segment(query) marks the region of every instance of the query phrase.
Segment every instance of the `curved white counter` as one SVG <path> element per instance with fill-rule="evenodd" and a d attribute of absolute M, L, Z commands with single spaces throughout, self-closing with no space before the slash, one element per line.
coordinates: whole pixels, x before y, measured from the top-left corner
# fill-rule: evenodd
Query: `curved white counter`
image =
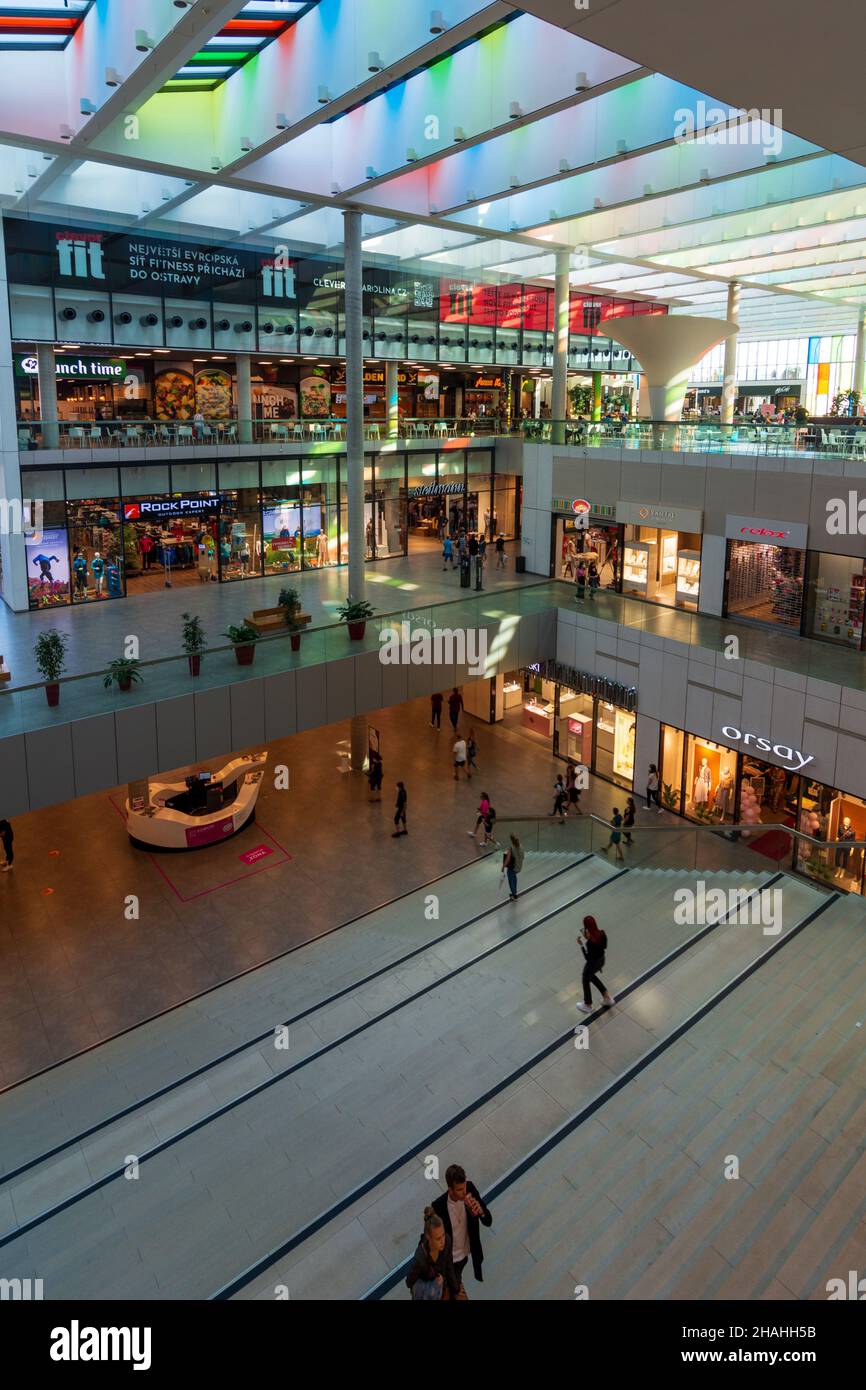
<path fill-rule="evenodd" d="M 127 797 L 125 808 L 128 833 L 132 842 L 141 847 L 165 850 L 190 850 L 221 842 L 243 829 L 253 816 L 268 755 L 264 752 L 236 759 L 211 774 L 212 784 L 222 783 L 224 793 L 237 783 L 236 796 L 218 809 L 203 814 L 188 814 L 165 803 L 187 791 L 186 779 L 173 782 L 150 781 L 148 791 L 150 804 L 135 810 Z"/>

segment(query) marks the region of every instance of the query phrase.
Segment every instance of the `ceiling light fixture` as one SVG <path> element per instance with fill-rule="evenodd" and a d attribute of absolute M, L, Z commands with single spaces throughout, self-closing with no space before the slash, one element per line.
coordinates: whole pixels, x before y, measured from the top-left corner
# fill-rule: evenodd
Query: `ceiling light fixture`
<path fill-rule="evenodd" d="M 429 32 L 435 36 L 444 32 L 446 27 L 442 11 L 438 9 L 433 9 L 430 14 L 429 27 Z"/>
<path fill-rule="evenodd" d="M 135 29 L 135 47 L 138 52 L 146 52 L 155 48 L 156 44 L 155 40 L 143 29 Z"/>
<path fill-rule="evenodd" d="M 588 78 L 587 73 L 583 71 L 579 71 L 576 75 L 575 90 L 579 93 L 588 90 L 590 84 Z"/>
<path fill-rule="evenodd" d="M 379 73 L 383 68 L 383 64 L 380 53 L 374 49 L 368 52 L 368 71 L 372 73 Z"/>
<path fill-rule="evenodd" d="M 123 79 L 114 67 L 106 67 L 105 72 L 105 83 L 110 87 L 117 87 L 121 85 Z"/>
<path fill-rule="evenodd" d="M 282 112 L 277 112 L 275 118 L 275 125 L 278 130 L 283 130 L 288 128 L 289 122 L 287 115 Z"/>
<path fill-rule="evenodd" d="M 518 101 L 512 101 L 509 105 L 509 118 L 513 120 L 516 119 L 520 119 L 524 113 Z"/>

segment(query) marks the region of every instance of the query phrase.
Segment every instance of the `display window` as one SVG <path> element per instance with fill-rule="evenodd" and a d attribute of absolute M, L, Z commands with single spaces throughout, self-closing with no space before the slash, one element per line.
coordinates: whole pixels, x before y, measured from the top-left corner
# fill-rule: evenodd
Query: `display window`
<path fill-rule="evenodd" d="M 687 817 L 694 820 L 721 823 L 726 820 L 733 823 L 735 816 L 737 772 L 737 754 L 730 749 L 688 734 L 686 750 L 684 811 Z"/>
<path fill-rule="evenodd" d="M 560 755 L 589 768 L 593 766 L 593 742 L 595 722 L 594 699 L 591 695 L 578 694 L 563 687 L 560 692 L 560 709 L 558 721 L 558 751 Z"/>
<path fill-rule="evenodd" d="M 866 576 L 863 556 L 859 558 L 811 552 L 808 557 L 806 595 L 806 611 L 803 630 L 805 635 L 862 651 L 864 644 L 864 600 L 866 596 Z"/>
<path fill-rule="evenodd" d="M 554 574 L 563 579 L 575 581 L 577 562 L 582 559 L 586 564 L 595 563 L 599 573 L 600 588 L 615 590 L 619 589 L 620 577 L 619 573 L 622 550 L 622 526 L 591 521 L 586 528 L 580 527 L 573 515 L 555 518 L 554 547 Z"/>
<path fill-rule="evenodd" d="M 373 550 L 376 558 L 385 558 L 406 553 L 407 539 L 407 497 L 405 483 L 405 462 L 403 457 L 391 458 L 378 457 L 375 461 L 373 489 L 366 499 L 373 524 Z"/>
<path fill-rule="evenodd" d="M 805 552 L 791 547 L 779 547 L 768 544 L 730 540 L 728 544 L 726 614 L 799 631 L 802 619 L 805 563 Z"/>
<path fill-rule="evenodd" d="M 595 760 L 593 770 L 605 779 L 632 790 L 634 777 L 634 752 L 636 716 L 603 701 L 598 700 L 595 727 Z"/>
<path fill-rule="evenodd" d="M 666 606 L 697 610 L 701 563 L 701 536 L 697 533 L 680 532 L 659 528 L 629 524 L 624 527 L 622 592 L 635 595 Z"/>
<path fill-rule="evenodd" d="M 819 844 L 799 841 L 797 851 L 797 869 L 813 878 L 849 892 L 863 893 L 866 874 L 866 852 L 860 847 L 846 847 L 849 841 L 866 840 L 866 802 L 849 794 L 839 792 L 803 778 L 800 804 L 799 829 L 815 841 L 841 841 L 831 848 L 822 849 Z"/>
<path fill-rule="evenodd" d="M 120 520 L 120 499 L 116 498 L 82 499 L 68 502 L 67 511 L 71 564 L 72 602 L 78 603 L 124 596 L 122 553 L 122 528 Z"/>
<path fill-rule="evenodd" d="M 663 724 L 662 728 L 659 770 L 659 788 L 661 807 L 673 812 L 681 812 L 683 808 L 683 789 L 685 742 L 686 736 L 684 731 Z"/>
<path fill-rule="evenodd" d="M 262 542 L 262 520 L 259 489 L 248 487 L 222 492 L 219 522 L 219 564 L 220 576 L 223 581 L 232 581 L 258 577 L 262 574 L 263 547 Z"/>
<path fill-rule="evenodd" d="M 262 523 L 265 574 L 294 572 L 301 568 L 301 511 L 300 488 L 296 487 L 283 490 L 267 489 L 263 492 Z"/>
<path fill-rule="evenodd" d="M 301 518 L 303 533 L 303 568 L 322 568 L 338 564 L 340 547 L 339 512 L 337 505 L 338 460 L 311 459 L 303 461 L 303 508 Z"/>

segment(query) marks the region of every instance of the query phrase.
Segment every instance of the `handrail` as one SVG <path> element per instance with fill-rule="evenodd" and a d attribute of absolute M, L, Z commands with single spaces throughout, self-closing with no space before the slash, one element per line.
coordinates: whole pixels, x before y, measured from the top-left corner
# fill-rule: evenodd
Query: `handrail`
<path fill-rule="evenodd" d="M 715 824 L 689 820 L 681 821 L 677 825 L 641 824 L 640 834 L 647 832 L 682 833 L 684 828 L 715 833 L 729 836 L 734 833 L 749 833 L 779 831 L 809 843 L 823 850 L 839 847 L 848 850 L 866 847 L 866 840 L 849 840 L 833 841 L 818 839 L 793 827 L 780 823 L 759 822 L 755 823 Z M 550 816 L 522 816 L 497 817 L 496 826 L 501 830 L 510 824 L 549 823 Z M 592 812 L 581 812 L 582 819 L 594 822 L 608 830 L 624 831 L 624 826 L 616 827 L 610 822 Z"/>

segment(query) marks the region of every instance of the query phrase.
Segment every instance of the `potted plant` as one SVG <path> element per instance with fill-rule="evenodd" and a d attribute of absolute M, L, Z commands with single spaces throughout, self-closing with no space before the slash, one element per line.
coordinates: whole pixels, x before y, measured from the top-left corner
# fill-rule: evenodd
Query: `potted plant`
<path fill-rule="evenodd" d="M 206 646 L 206 639 L 201 620 L 199 616 L 182 613 L 183 624 L 182 633 L 183 649 L 188 658 L 189 671 L 191 676 L 196 677 L 200 674 L 201 654 Z"/>
<path fill-rule="evenodd" d="M 45 689 L 48 706 L 58 706 L 60 693 L 59 679 L 65 667 L 65 657 L 68 638 L 54 630 L 40 634 L 34 648 L 34 655 L 37 668 L 45 683 Z"/>
<path fill-rule="evenodd" d="M 245 666 L 253 663 L 255 651 L 255 645 L 259 638 L 257 630 L 245 622 L 238 625 L 230 625 L 224 634 L 233 645 L 237 664 Z"/>
<path fill-rule="evenodd" d="M 290 632 L 291 649 L 296 652 L 300 649 L 301 629 L 296 620 L 301 607 L 300 593 L 294 588 L 280 590 L 278 603 L 283 612 L 286 624 Z"/>
<path fill-rule="evenodd" d="M 143 677 L 138 669 L 140 662 L 134 658 L 118 658 L 111 662 L 103 680 L 104 688 L 109 689 L 115 682 L 121 692 L 129 692 L 133 683 L 142 683 Z"/>
<path fill-rule="evenodd" d="M 674 789 L 671 783 L 663 783 L 662 799 L 665 809 L 672 811 L 677 811 L 681 793 L 678 789 Z"/>
<path fill-rule="evenodd" d="M 350 640 L 361 640 L 364 636 L 367 620 L 372 617 L 375 611 L 371 605 L 365 601 L 347 602 L 339 607 L 337 611 L 341 620 L 347 622 Z"/>

